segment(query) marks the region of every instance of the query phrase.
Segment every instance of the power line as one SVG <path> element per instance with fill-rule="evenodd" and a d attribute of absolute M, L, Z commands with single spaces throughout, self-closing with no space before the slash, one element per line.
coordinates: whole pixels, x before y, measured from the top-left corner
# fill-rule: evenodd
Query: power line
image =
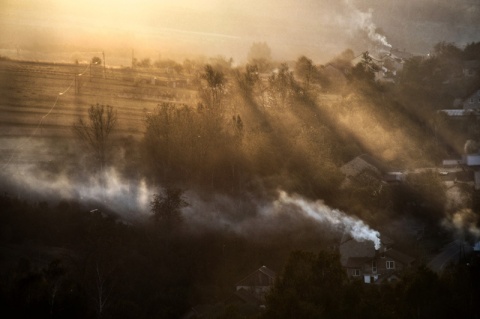
<path fill-rule="evenodd" d="M 41 127 L 45 118 L 49 116 L 57 104 L 58 101 L 60 97 L 67 93 L 76 82 L 77 73 L 76 75 L 75 73 L 75 78 L 71 81 L 69 85 L 63 92 L 59 92 L 56 97 L 55 101 L 52 106 L 46 114 L 42 116 L 42 117 L 34 130 L 30 136 L 24 142 L 17 145 L 13 150 L 12 154 L 6 163 L 2 166 L 2 170 L 6 168 L 10 163 L 11 161 L 18 151 L 26 145 L 38 131 Z M 84 71 L 78 74 L 78 76 L 80 76 L 86 73 L 87 71 L 91 66 L 91 64 L 89 64 Z"/>

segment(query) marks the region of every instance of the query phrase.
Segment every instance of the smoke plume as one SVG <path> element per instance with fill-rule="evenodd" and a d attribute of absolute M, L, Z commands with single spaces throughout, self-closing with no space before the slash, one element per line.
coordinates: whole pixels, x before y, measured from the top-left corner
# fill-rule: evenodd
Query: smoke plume
<path fill-rule="evenodd" d="M 391 48 L 392 46 L 387 40 L 385 36 L 378 33 L 376 24 L 372 21 L 373 15 L 373 9 L 369 9 L 367 12 L 363 12 L 358 9 L 352 4 L 351 0 L 346 0 L 346 4 L 350 12 L 350 16 L 349 18 L 352 22 L 354 28 L 364 31 L 370 40 L 376 45 L 383 46 L 387 48 Z"/>
<path fill-rule="evenodd" d="M 358 241 L 372 241 L 377 250 L 380 246 L 379 232 L 372 229 L 361 220 L 357 218 L 349 216 L 342 211 L 330 208 L 321 201 L 309 201 L 298 195 L 290 195 L 283 191 L 279 191 L 277 198 L 271 202 L 252 198 L 246 198 L 242 200 L 229 198 L 228 196 L 216 195 L 207 201 L 200 199 L 195 193 L 187 192 L 186 199 L 190 205 L 182 210 L 186 222 L 194 229 L 210 228 L 225 229 L 249 237 L 274 233 L 285 233 L 296 227 L 306 223 L 311 224 L 312 219 L 318 232 L 345 232 Z"/>
<path fill-rule="evenodd" d="M 297 210 L 306 216 L 311 218 L 320 223 L 325 223 L 340 231 L 348 232 L 355 240 L 362 242 L 365 241 L 371 241 L 375 244 L 375 249 L 379 249 L 381 244 L 379 237 L 380 236 L 379 232 L 372 229 L 361 220 L 357 218 L 350 216 L 339 210 L 330 208 L 321 201 L 309 201 L 297 195 L 288 195 L 285 191 L 280 191 L 279 198 L 274 204 L 274 209 L 280 209 L 286 205 L 291 205 L 299 209 Z"/>
<path fill-rule="evenodd" d="M 28 196 L 28 200 L 44 200 L 48 201 L 69 200 L 79 201 L 95 208 L 106 208 L 118 214 L 125 220 L 133 220 L 148 215 L 150 202 L 154 193 L 148 186 L 144 179 L 132 180 L 123 178 L 119 172 L 113 168 L 106 168 L 103 172 L 84 178 L 75 177 L 65 173 L 53 175 L 43 171 L 32 165 L 4 171 L 0 174 L 0 178 L 3 182 L 0 188 L 21 196 Z"/>
<path fill-rule="evenodd" d="M 478 215 L 474 213 L 471 209 L 463 209 L 456 212 L 443 221 L 443 225 L 452 230 L 456 231 L 461 237 L 465 237 L 467 235 L 473 236 L 476 240 L 480 238 L 480 231 L 479 224 L 480 220 Z"/>

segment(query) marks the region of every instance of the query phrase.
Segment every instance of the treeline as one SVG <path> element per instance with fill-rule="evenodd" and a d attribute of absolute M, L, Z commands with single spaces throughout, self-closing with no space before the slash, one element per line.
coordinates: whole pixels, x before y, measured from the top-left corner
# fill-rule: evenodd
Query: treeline
<path fill-rule="evenodd" d="M 399 89 L 400 98 L 408 104 L 415 103 L 420 109 L 433 110 L 453 108 L 453 103 L 456 98 L 464 98 L 480 86 L 480 79 L 479 74 L 466 74 L 463 72 L 476 67 L 467 64 L 480 60 L 480 42 L 475 42 L 467 44 L 463 49 L 452 43 L 440 42 L 432 48 L 431 53 L 426 57 L 414 57 L 407 60 L 402 71 Z"/>
<path fill-rule="evenodd" d="M 441 125 L 433 110 L 425 117 L 419 115 L 417 103 L 398 96 L 405 76 L 399 75 L 399 85 L 381 84 L 375 81 L 375 72 L 378 68 L 368 54 L 364 54 L 360 63 L 352 66 L 353 52 L 347 50 L 326 65 L 316 65 L 306 57 L 301 57 L 290 67 L 288 63 L 276 63 L 266 58 L 252 60 L 245 66 L 233 68 L 227 63 L 214 63 L 205 65 L 196 78 L 200 101 L 197 105 L 160 104 L 154 112 L 146 114 L 144 139 L 141 144 L 142 154 L 138 167 L 143 167 L 148 177 L 154 182 L 167 187 L 178 187 L 207 193 L 218 192 L 236 195 L 248 193 L 264 196 L 281 189 L 316 199 L 320 198 L 337 207 L 358 207 L 357 212 L 391 210 L 396 201 L 395 190 L 389 191 L 390 186 L 373 185 L 372 180 L 353 183 L 359 192 L 370 191 L 368 196 L 374 203 L 364 201 L 364 194 L 352 203 L 354 197 L 342 196 L 348 192 L 340 189 L 344 180 L 340 167 L 357 156 L 366 153 L 394 169 L 401 170 L 436 166 L 442 159 L 453 156 L 451 151 L 460 148 L 449 139 L 444 141 L 442 130 L 449 133 L 450 123 Z M 442 181 L 431 178 L 436 186 Z M 442 201 L 444 190 L 438 187 Z M 466 136 L 458 133 L 458 140 Z"/>
<path fill-rule="evenodd" d="M 360 154 L 369 154 L 394 171 L 413 170 L 420 167 L 435 167 L 445 158 L 460 156 L 463 143 L 469 136 L 467 132 L 435 112 L 432 107 L 419 104 L 406 84 L 414 72 L 421 73 L 424 68 L 412 68 L 412 62 L 429 65 L 442 59 L 445 49 L 437 48 L 437 55 L 420 59 L 414 58 L 406 62 L 404 71 L 399 73 L 395 83 L 380 83 L 375 80 L 375 72 L 379 70 L 378 62 L 367 53 L 362 54 L 359 64 L 353 65 L 354 52 L 347 50 L 324 65 L 316 65 L 307 57 L 303 56 L 290 63 L 273 62 L 265 44 L 258 44 L 260 53 L 253 52 L 247 65 L 233 68 L 231 61 L 219 57 L 200 67 L 196 64 L 193 83 L 197 88 L 199 101 L 196 105 L 183 105 L 162 102 L 154 111 L 145 113 L 144 136 L 140 141 L 124 139 L 119 147 L 125 150 L 120 157 L 106 150 L 110 144 L 103 140 L 90 148 L 92 154 L 98 154 L 96 167 L 115 166 L 128 178 L 145 177 L 151 185 L 171 189 L 190 190 L 207 197 L 213 194 L 227 194 L 234 198 L 248 194 L 258 198 L 272 198 L 279 189 L 316 199 L 323 199 L 328 204 L 359 216 L 375 226 L 406 213 L 425 219 L 430 223 L 443 216 L 446 197 L 441 177 L 430 174 L 411 178 L 401 185 L 384 185 L 381 175 L 359 176 L 346 183 L 340 167 Z M 108 114 L 109 107 L 97 106 L 99 114 Z M 423 82 L 415 90 L 427 96 L 427 88 L 421 89 Z M 428 79 L 427 75 L 416 74 L 415 79 Z M 93 106 L 90 115 L 96 112 Z M 109 134 L 98 134 L 103 138 Z"/>
<path fill-rule="evenodd" d="M 433 47 L 430 53 L 427 57 L 416 56 L 406 60 L 402 71 L 399 75 L 399 81 L 391 95 L 405 108 L 406 112 L 422 126 L 430 131 L 429 136 L 435 136 L 437 145 L 445 149 L 452 158 L 456 154 L 461 154 L 466 139 L 478 140 L 480 138 L 477 119 L 473 116 L 465 121 L 449 120 L 445 114 L 437 114 L 437 110 L 463 108 L 463 100 L 480 88 L 480 74 L 476 71 L 469 73 L 474 70 L 480 59 L 480 42 L 469 43 L 462 49 L 452 43 L 441 42 Z"/>

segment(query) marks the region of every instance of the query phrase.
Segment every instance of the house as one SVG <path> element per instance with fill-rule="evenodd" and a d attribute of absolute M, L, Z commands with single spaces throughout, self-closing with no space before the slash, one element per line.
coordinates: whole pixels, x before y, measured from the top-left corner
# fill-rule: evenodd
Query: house
<path fill-rule="evenodd" d="M 382 173 L 378 167 L 377 168 L 377 163 L 374 159 L 364 153 L 363 155 L 357 157 L 340 167 L 340 171 L 344 174 L 345 178 L 340 186 L 342 189 L 346 189 L 350 187 L 355 181 L 364 184 L 369 184 L 373 185 L 377 184 L 381 182 L 381 177 Z"/>
<path fill-rule="evenodd" d="M 471 116 L 479 116 L 479 114 L 478 110 L 474 109 L 444 109 L 436 111 L 438 115 L 442 113 L 448 116 L 449 119 L 458 120 L 464 120 Z"/>
<path fill-rule="evenodd" d="M 472 109 L 473 110 L 480 110 L 480 88 L 470 95 L 464 100 L 463 107 L 466 110 Z"/>
<path fill-rule="evenodd" d="M 251 302 L 251 300 L 256 300 L 259 305 L 264 303 L 266 295 L 273 285 L 276 276 L 275 272 L 271 270 L 265 266 L 263 266 L 258 269 L 250 274 L 235 284 L 235 292 L 236 297 L 245 299 L 246 302 Z"/>
<path fill-rule="evenodd" d="M 274 283 L 276 275 L 274 271 L 265 266 L 262 266 L 235 284 L 235 290 L 231 293 L 226 294 L 225 299 L 221 302 L 214 304 L 204 304 L 193 307 L 186 313 L 182 317 L 182 319 L 211 318 L 216 318 L 224 315 L 229 307 L 234 307 L 241 317 L 250 318 L 256 316 L 265 306 L 265 297 L 272 287 Z"/>
<path fill-rule="evenodd" d="M 381 247 L 376 251 L 374 244 L 370 241 L 359 242 L 355 240 L 349 235 L 345 234 L 342 238 L 339 249 L 340 250 L 341 264 L 345 269 L 349 278 L 355 279 L 356 278 L 360 279 L 365 283 L 380 283 L 386 281 L 393 281 L 398 279 L 398 273 L 404 269 L 411 266 L 415 259 L 393 248 L 393 241 L 385 236 L 381 236 Z"/>
<path fill-rule="evenodd" d="M 378 161 L 366 154 L 361 154 L 363 155 L 358 156 L 345 164 L 340 168 L 341 172 L 347 177 L 355 177 L 365 172 L 366 171 L 370 171 L 376 174 L 380 175 L 382 172 L 380 167 L 382 166 Z"/>
<path fill-rule="evenodd" d="M 469 60 L 463 62 L 462 71 L 464 77 L 475 77 L 480 69 L 480 60 Z"/>

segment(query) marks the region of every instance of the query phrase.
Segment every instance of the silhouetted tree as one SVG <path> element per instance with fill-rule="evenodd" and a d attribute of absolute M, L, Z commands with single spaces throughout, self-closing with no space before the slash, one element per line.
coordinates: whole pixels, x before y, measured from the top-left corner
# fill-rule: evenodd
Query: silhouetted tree
<path fill-rule="evenodd" d="M 378 71 L 378 67 L 373 60 L 368 51 L 367 51 L 362 54 L 362 60 L 357 65 L 353 67 L 352 72 L 352 76 L 356 79 L 362 81 L 366 83 L 374 83 L 375 79 L 375 72 Z"/>
<path fill-rule="evenodd" d="M 312 82 L 312 79 L 316 77 L 315 74 L 317 70 L 314 65 L 312 60 L 304 56 L 301 56 L 301 57 L 297 59 L 295 66 L 295 72 L 299 78 L 301 78 L 303 83 L 306 90 L 308 90 L 311 82 Z"/>
<path fill-rule="evenodd" d="M 199 77 L 207 83 L 202 88 L 203 98 L 207 106 L 218 111 L 219 106 L 222 98 L 225 93 L 226 78 L 223 72 L 214 68 L 210 65 L 206 64 L 204 68 L 204 72 Z"/>
<path fill-rule="evenodd" d="M 268 46 L 266 42 L 256 42 L 252 44 L 252 45 L 248 53 L 247 59 L 249 63 L 253 65 L 257 65 L 259 72 L 266 72 L 269 70 L 272 58 L 271 54 L 271 50 L 269 46 Z"/>
<path fill-rule="evenodd" d="M 289 99 L 292 97 L 294 80 L 292 73 L 286 63 L 282 63 L 277 70 L 274 71 L 269 78 L 269 90 L 275 101 L 277 106 L 281 107 L 285 107 L 289 106 Z"/>
<path fill-rule="evenodd" d="M 107 161 L 107 154 L 111 145 L 109 140 L 111 132 L 115 129 L 117 121 L 117 113 L 111 106 L 97 105 L 93 106 L 93 104 L 88 111 L 88 119 L 86 122 L 83 118 L 79 118 L 78 121 L 73 124 L 73 130 L 76 135 L 94 154 L 100 169 L 104 168 Z"/>
<path fill-rule="evenodd" d="M 164 228 L 169 231 L 173 230 L 179 227 L 182 221 L 181 210 L 184 207 L 188 206 L 188 203 L 184 200 L 183 195 L 183 191 L 180 189 L 167 187 L 164 192 L 159 194 L 155 194 L 153 199 L 151 203 L 151 210 L 153 214 L 153 218 L 156 223 Z"/>
<path fill-rule="evenodd" d="M 276 281 L 273 289 L 267 297 L 267 309 L 263 318 L 332 318 L 341 317 L 342 312 L 341 309 L 345 306 L 343 302 L 343 297 L 345 286 L 347 282 L 347 277 L 340 264 L 339 254 L 335 253 L 322 251 L 317 255 L 306 252 L 295 252 L 291 254 L 283 272 Z"/>
<path fill-rule="evenodd" d="M 97 65 L 101 65 L 102 61 L 101 58 L 100 58 L 96 56 L 92 58 L 91 63 Z"/>

